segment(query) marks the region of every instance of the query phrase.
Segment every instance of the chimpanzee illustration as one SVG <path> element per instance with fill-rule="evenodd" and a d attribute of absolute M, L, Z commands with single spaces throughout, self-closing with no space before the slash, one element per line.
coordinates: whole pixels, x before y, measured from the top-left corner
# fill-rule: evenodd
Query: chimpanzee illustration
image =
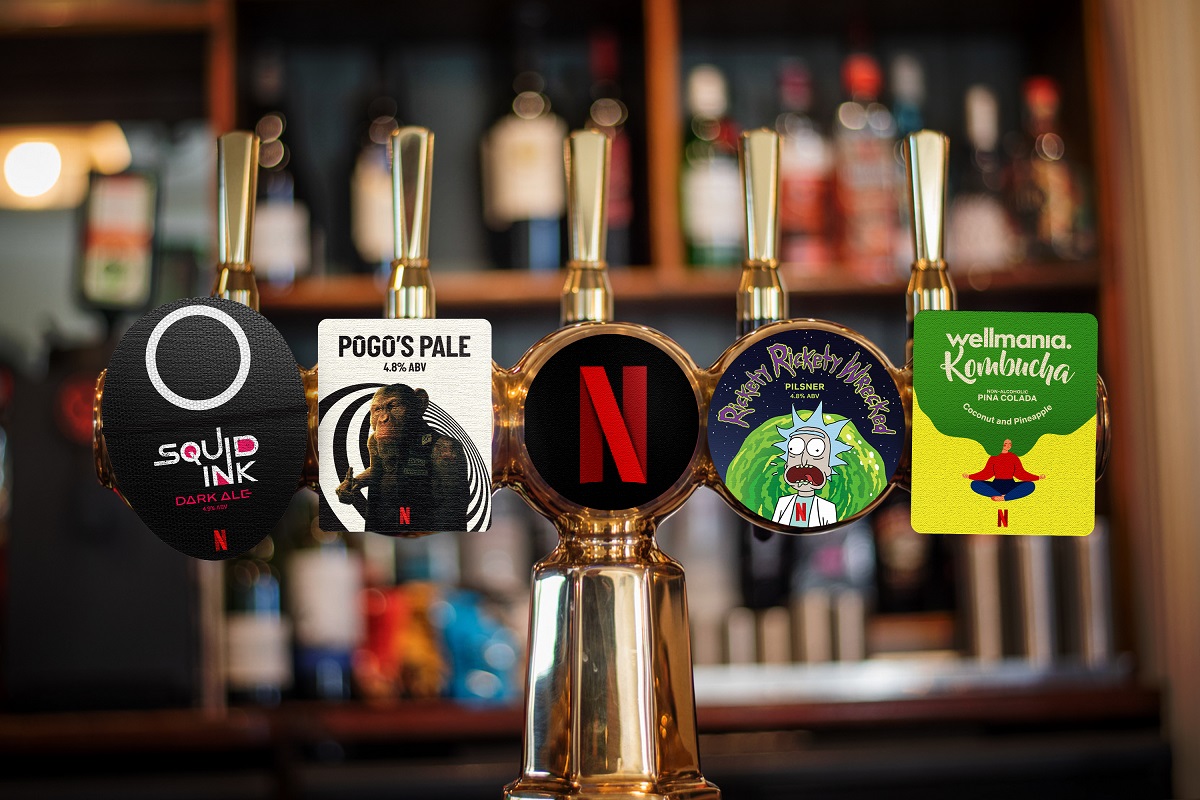
<path fill-rule="evenodd" d="M 362 490 L 366 488 L 366 530 L 379 533 L 398 534 L 446 530 L 466 530 L 469 493 L 466 457 L 461 443 L 429 427 L 423 416 L 429 404 L 428 392 L 401 384 L 392 384 L 378 389 L 373 396 L 370 408 L 370 434 L 368 438 L 369 467 L 356 476 L 351 468 L 336 491 L 339 501 L 361 508 Z"/>

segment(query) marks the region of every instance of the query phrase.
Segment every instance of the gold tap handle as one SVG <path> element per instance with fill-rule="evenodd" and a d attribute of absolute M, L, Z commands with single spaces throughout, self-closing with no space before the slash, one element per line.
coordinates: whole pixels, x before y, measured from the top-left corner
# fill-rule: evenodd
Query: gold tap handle
<path fill-rule="evenodd" d="M 563 325 L 586 321 L 607 322 L 613 319 L 613 298 L 605 258 L 607 226 L 606 203 L 611 141 L 604 132 L 592 130 L 579 130 L 571 133 L 564 144 L 567 183 L 570 254 L 561 302 L 561 320 Z"/>
<path fill-rule="evenodd" d="M 778 264 L 779 234 L 779 180 L 780 136 L 766 127 L 742 133 L 739 157 L 742 175 L 746 220 L 746 262 L 774 266 Z"/>
<path fill-rule="evenodd" d="M 779 229 L 779 180 L 780 138 L 776 132 L 763 128 L 742 133 L 739 159 L 742 176 L 746 222 L 746 255 L 737 294 L 739 336 L 768 323 L 788 318 L 788 297 L 778 273 Z"/>
<path fill-rule="evenodd" d="M 915 315 L 923 310 L 952 310 L 957 308 L 957 295 L 943 256 L 946 185 L 949 145 L 948 137 L 937 131 L 923 130 L 912 133 L 905 139 L 903 148 L 907 171 L 908 193 L 911 211 L 912 239 L 914 246 L 914 256 L 906 298 L 908 331 L 905 361 L 911 365 L 912 353 L 912 325 Z"/>
<path fill-rule="evenodd" d="M 392 265 L 392 272 L 385 298 L 385 317 L 395 319 L 432 319 L 436 315 L 434 290 L 428 267 L 428 245 L 434 140 L 434 133 L 423 127 L 407 126 L 392 133 L 392 176 L 394 208 L 395 259 Z"/>
<path fill-rule="evenodd" d="M 945 204 L 949 145 L 948 137 L 939 132 L 923 130 L 909 134 L 905 142 L 905 153 L 912 224 L 911 229 L 914 245 L 914 261 L 943 264 Z"/>
<path fill-rule="evenodd" d="M 259 150 L 259 138 L 252 133 L 237 131 L 221 135 L 218 140 L 218 188 L 217 207 L 218 229 L 218 273 L 211 295 L 240 302 L 258 311 L 259 299 L 251 261 L 255 201 L 257 188 Z"/>

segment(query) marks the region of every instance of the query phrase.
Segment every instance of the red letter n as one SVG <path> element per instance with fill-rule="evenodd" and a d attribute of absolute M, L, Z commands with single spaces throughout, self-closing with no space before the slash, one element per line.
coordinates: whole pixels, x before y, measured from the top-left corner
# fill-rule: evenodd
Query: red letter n
<path fill-rule="evenodd" d="M 219 551 L 227 551 L 228 549 L 227 544 L 226 529 L 214 529 L 213 533 L 214 537 L 215 549 Z"/>
<path fill-rule="evenodd" d="M 580 413 L 579 434 L 580 456 L 580 484 L 603 481 L 603 442 L 607 442 L 622 481 L 629 483 L 646 483 L 647 370 L 646 366 L 626 366 L 622 368 L 623 409 L 618 408 L 613 390 L 603 367 L 585 366 L 580 368 Z"/>
<path fill-rule="evenodd" d="M 997 510 L 998 512 L 998 521 L 997 523 L 998 527 L 1008 527 L 1008 508 L 1002 508 Z"/>
<path fill-rule="evenodd" d="M 407 525 L 411 524 L 411 507 L 399 507 L 399 524 L 403 525 Z"/>

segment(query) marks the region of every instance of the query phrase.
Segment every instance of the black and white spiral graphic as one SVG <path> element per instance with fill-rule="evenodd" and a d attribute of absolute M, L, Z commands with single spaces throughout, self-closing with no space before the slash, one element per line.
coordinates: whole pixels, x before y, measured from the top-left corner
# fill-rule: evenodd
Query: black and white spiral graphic
<path fill-rule="evenodd" d="M 370 404 L 375 392 L 387 383 L 365 383 L 345 387 L 322 399 L 319 405 L 320 428 L 323 432 L 328 424 L 333 424 L 333 447 L 319 449 L 322 505 L 321 523 L 323 527 L 349 531 L 366 531 L 365 501 L 354 505 L 340 503 L 336 495 L 336 488 L 350 469 L 356 476 L 369 466 Z M 431 400 L 423 415 L 424 420 L 434 431 L 458 441 L 466 455 L 469 496 L 467 515 L 467 531 L 483 531 L 490 525 L 491 503 L 491 476 L 489 468 L 472 439 L 451 415 Z M 333 476 L 332 480 L 324 480 L 325 476 Z M 324 513 L 325 509 L 332 510 L 332 514 Z"/>

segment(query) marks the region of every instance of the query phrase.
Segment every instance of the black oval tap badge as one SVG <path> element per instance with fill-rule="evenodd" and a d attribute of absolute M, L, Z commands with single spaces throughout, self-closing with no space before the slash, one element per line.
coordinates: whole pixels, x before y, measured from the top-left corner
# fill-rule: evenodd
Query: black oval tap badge
<path fill-rule="evenodd" d="M 711 401 L 707 430 L 710 453 L 722 481 L 745 510 L 777 531 L 803 533 L 849 519 L 876 501 L 886 491 L 899 463 L 905 440 L 905 416 L 899 392 L 885 364 L 870 350 L 851 338 L 828 330 L 803 328 L 781 330 L 749 344 L 723 373 Z"/>
<path fill-rule="evenodd" d="M 661 497 L 686 472 L 695 453 L 699 434 L 699 412 L 696 394 L 684 368 L 670 354 L 649 341 L 624 334 L 602 333 L 572 342 L 553 355 L 540 367 L 529 388 L 525 405 L 524 438 L 529 457 L 538 474 L 562 497 L 585 508 L 612 510 L 634 508 Z"/>
<path fill-rule="evenodd" d="M 139 319 L 123 336 L 112 357 L 105 382 L 103 409 L 105 441 L 120 491 L 150 529 L 168 545 L 188 555 L 209 560 L 229 559 L 252 548 L 273 530 L 297 488 L 307 445 L 307 405 L 295 360 L 283 337 L 265 318 L 242 304 L 214 298 L 190 298 L 163 305 Z"/>

